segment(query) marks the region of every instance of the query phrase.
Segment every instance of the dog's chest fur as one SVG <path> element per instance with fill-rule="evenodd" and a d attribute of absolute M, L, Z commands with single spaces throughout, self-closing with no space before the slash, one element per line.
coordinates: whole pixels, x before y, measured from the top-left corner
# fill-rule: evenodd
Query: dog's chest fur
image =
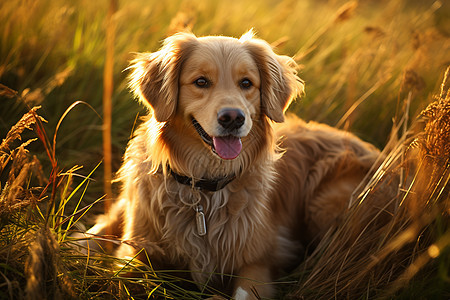
<path fill-rule="evenodd" d="M 172 198 L 161 212 L 166 216 L 161 228 L 161 244 L 170 256 L 170 260 L 175 261 L 180 260 L 186 262 L 190 270 L 195 271 L 226 273 L 230 274 L 244 264 L 251 263 L 250 259 L 260 252 L 262 256 L 271 243 L 266 237 L 267 233 L 273 229 L 267 224 L 272 224 L 266 203 L 266 199 L 257 199 L 250 197 L 256 193 L 249 188 L 233 192 L 227 188 L 214 193 L 200 193 L 189 191 L 184 192 Z M 186 205 L 186 203 L 197 201 L 200 196 L 200 203 L 204 208 L 207 232 L 205 236 L 200 236 L 197 230 L 195 206 Z M 255 243 L 261 244 L 253 249 L 248 249 L 250 245 L 255 245 Z M 211 274 L 200 274 L 197 276 L 208 278 Z M 175 229 L 172 224 L 181 224 Z M 181 190 L 190 188 L 182 187 Z"/>
<path fill-rule="evenodd" d="M 216 192 L 200 191 L 179 183 L 172 177 L 161 172 L 149 174 L 150 161 L 133 159 L 133 153 L 142 151 L 140 141 L 131 144 L 127 152 L 128 158 L 121 171 L 127 174 L 126 178 L 122 178 L 123 186 L 122 196 L 131 202 L 127 209 L 132 210 L 128 215 L 134 216 L 134 220 L 125 220 L 125 239 L 150 242 L 161 248 L 164 253 L 160 258 L 163 263 L 189 269 L 197 282 L 205 282 L 210 278 L 212 272 L 218 273 L 233 274 L 244 264 L 251 264 L 254 257 L 268 257 L 275 242 L 267 237 L 274 237 L 274 223 L 271 218 L 268 196 L 273 176 L 270 164 L 258 164 L 240 176 L 246 176 L 244 186 L 239 177 L 222 189 Z M 199 204 L 203 206 L 207 229 L 206 235 L 200 236 L 197 230 L 195 207 Z M 153 249 L 146 249 L 151 253 Z"/>

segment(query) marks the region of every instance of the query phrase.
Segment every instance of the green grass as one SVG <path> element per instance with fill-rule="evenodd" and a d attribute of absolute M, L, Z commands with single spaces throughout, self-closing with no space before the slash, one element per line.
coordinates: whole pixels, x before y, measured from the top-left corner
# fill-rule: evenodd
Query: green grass
<path fill-rule="evenodd" d="M 432 99 L 437 92 L 446 67 L 450 62 L 450 6 L 449 1 L 377 1 L 365 0 L 357 2 L 304 0 L 224 1 L 154 1 L 133 0 L 120 2 L 115 18 L 117 25 L 115 52 L 112 133 L 114 171 L 120 166 L 121 158 L 138 116 L 146 113 L 133 99 L 127 88 L 125 69 L 135 52 L 157 50 L 164 38 L 183 26 L 191 27 L 196 35 L 229 35 L 237 37 L 253 27 L 259 36 L 275 45 L 278 53 L 294 56 L 300 66 L 299 74 L 306 82 L 306 96 L 291 105 L 290 111 L 307 120 L 316 120 L 349 130 L 381 148 L 386 144 L 393 122 L 398 122 L 405 110 L 412 120 Z M 0 169 L 1 201 L 11 206 L 0 213 L 0 248 L 6 258 L 0 261 L 0 290 L 13 291 L 22 297 L 27 273 L 25 263 L 29 257 L 30 236 L 39 236 L 47 224 L 60 250 L 54 258 L 64 262 L 53 273 L 66 275 L 53 280 L 60 287 L 53 290 L 65 294 L 64 282 L 73 282 L 77 294 L 88 299 L 102 293 L 126 298 L 129 280 L 111 276 L 110 268 L 116 260 L 111 257 L 92 259 L 88 265 L 86 258 L 72 253 L 66 230 L 85 212 L 73 213 L 103 198 L 103 165 L 97 166 L 103 157 L 101 126 L 103 70 L 105 58 L 105 26 L 108 2 L 35 0 L 31 1 L 1 1 L 0 7 L 0 83 L 18 92 L 16 97 L 0 93 L 0 138 L 4 138 L 12 126 L 34 105 L 43 106 L 38 112 L 48 121 L 21 132 L 22 142 L 39 136 L 41 141 L 34 141 L 19 151 L 21 143 L 16 140 L 9 150 L 0 154 L 12 159 Z M 430 267 L 438 272 L 425 281 L 438 291 L 450 275 L 442 270 L 449 266 L 448 255 L 443 255 Z M 12 179 L 22 178 L 17 204 L 8 198 Z M 77 101 L 83 101 L 89 105 L 78 105 L 69 111 L 58 128 L 54 154 L 51 149 L 58 123 L 68 108 Z M 103 205 L 95 204 L 79 223 L 92 224 L 93 211 L 101 211 Z M 164 284 L 153 291 L 161 296 L 174 293 L 174 285 Z M 148 291 L 157 287 L 155 278 L 138 285 Z M 50 247 L 55 243 L 50 239 L 42 239 L 41 248 Z M 420 292 L 422 287 L 409 294 L 407 288 L 403 297 Z M 23 165 L 29 168 L 19 178 Z M 280 284 L 282 291 L 293 286 Z M 8 292 L 2 293 L 0 297 L 9 297 Z M 33 162 L 33 154 L 41 163 Z M 444 222 L 443 235 L 448 224 Z M 407 112 L 406 99 L 410 100 Z M 420 281 L 413 285 L 423 286 Z"/>

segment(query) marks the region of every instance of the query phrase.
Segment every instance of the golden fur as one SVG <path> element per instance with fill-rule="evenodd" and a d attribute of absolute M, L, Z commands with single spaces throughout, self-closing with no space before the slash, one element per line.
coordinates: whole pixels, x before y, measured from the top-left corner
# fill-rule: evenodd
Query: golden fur
<path fill-rule="evenodd" d="M 122 244 L 115 254 L 121 257 L 133 256 L 139 249 L 145 248 L 153 266 L 164 268 L 168 267 L 191 271 L 192 278 L 200 285 L 208 283 L 226 291 L 223 278 L 212 276 L 214 272 L 237 275 L 232 284 L 233 296 L 238 299 L 254 298 L 252 287 L 263 297 L 273 297 L 273 289 L 270 285 L 277 267 L 289 265 L 297 253 L 300 242 L 306 243 L 321 235 L 345 208 L 352 192 L 379 154 L 375 148 L 348 133 L 315 123 L 306 123 L 291 115 L 285 122 L 284 112 L 290 103 L 303 89 L 303 82 L 296 76 L 294 60 L 275 54 L 267 43 L 253 37 L 250 32 L 239 39 L 224 37 L 208 37 L 198 38 L 188 33 L 180 33 L 166 39 L 162 49 L 156 52 L 140 54 L 132 63 L 131 86 L 141 101 L 149 107 L 150 113 L 128 145 L 118 177 L 123 189 L 119 199 L 109 215 L 102 216 L 89 233 L 102 234 L 107 227 L 121 228 L 122 238 L 134 245 Z M 237 109 L 245 115 L 245 123 L 232 135 L 242 140 L 242 150 L 235 159 L 222 159 L 203 141 L 191 122 L 194 117 L 210 137 L 224 135 L 216 117 L 225 108 Z M 194 179 L 226 177 L 233 174 L 237 177 L 222 189 L 216 192 L 201 190 L 177 182 L 171 174 L 168 167 L 177 173 Z M 195 216 L 197 204 L 203 205 L 208 234 L 200 236 L 196 229 Z"/>

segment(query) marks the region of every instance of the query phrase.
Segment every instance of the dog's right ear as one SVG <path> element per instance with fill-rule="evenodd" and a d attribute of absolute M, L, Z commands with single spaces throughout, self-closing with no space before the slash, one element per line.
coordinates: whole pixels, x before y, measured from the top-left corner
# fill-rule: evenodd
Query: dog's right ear
<path fill-rule="evenodd" d="M 132 71 L 129 83 L 130 87 L 142 103 L 150 106 L 157 121 L 162 122 L 168 121 L 172 116 L 175 113 L 178 99 L 179 81 L 179 77 L 182 63 L 193 49 L 193 45 L 196 41 L 196 37 L 190 33 L 178 33 L 165 39 L 163 46 L 159 51 L 152 53 L 144 53 L 138 54 L 129 67 Z"/>
<path fill-rule="evenodd" d="M 261 79 L 261 105 L 263 113 L 272 120 L 276 122 L 284 122 L 284 113 L 294 98 L 298 95 L 303 94 L 304 86 L 303 80 L 298 77 L 296 69 L 297 65 L 293 59 L 289 57 L 275 54 L 268 42 L 253 37 L 253 32 L 250 31 L 241 37 L 240 41 L 245 45 L 250 53 L 253 57 L 258 67 Z"/>

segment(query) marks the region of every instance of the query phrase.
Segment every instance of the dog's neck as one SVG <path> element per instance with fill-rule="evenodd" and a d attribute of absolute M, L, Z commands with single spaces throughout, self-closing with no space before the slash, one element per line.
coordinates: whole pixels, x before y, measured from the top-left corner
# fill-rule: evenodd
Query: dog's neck
<path fill-rule="evenodd" d="M 228 176 L 219 178 L 209 179 L 204 178 L 197 180 L 193 178 L 187 176 L 181 175 L 175 172 L 168 166 L 170 173 L 175 180 L 180 183 L 197 189 L 214 192 L 222 189 L 236 178 L 235 174 Z"/>
<path fill-rule="evenodd" d="M 172 170 L 168 164 L 167 166 L 167 170 L 176 181 L 193 189 L 197 189 L 203 191 L 215 192 L 222 189 L 236 178 L 234 174 L 230 176 L 220 178 L 210 179 L 202 179 L 196 180 L 193 178 L 187 176 L 181 175 Z M 196 212 L 195 221 L 196 219 L 197 232 L 199 236 L 204 236 L 207 232 L 207 227 L 205 215 L 203 211 L 203 206 L 198 203 L 193 203 Z"/>

